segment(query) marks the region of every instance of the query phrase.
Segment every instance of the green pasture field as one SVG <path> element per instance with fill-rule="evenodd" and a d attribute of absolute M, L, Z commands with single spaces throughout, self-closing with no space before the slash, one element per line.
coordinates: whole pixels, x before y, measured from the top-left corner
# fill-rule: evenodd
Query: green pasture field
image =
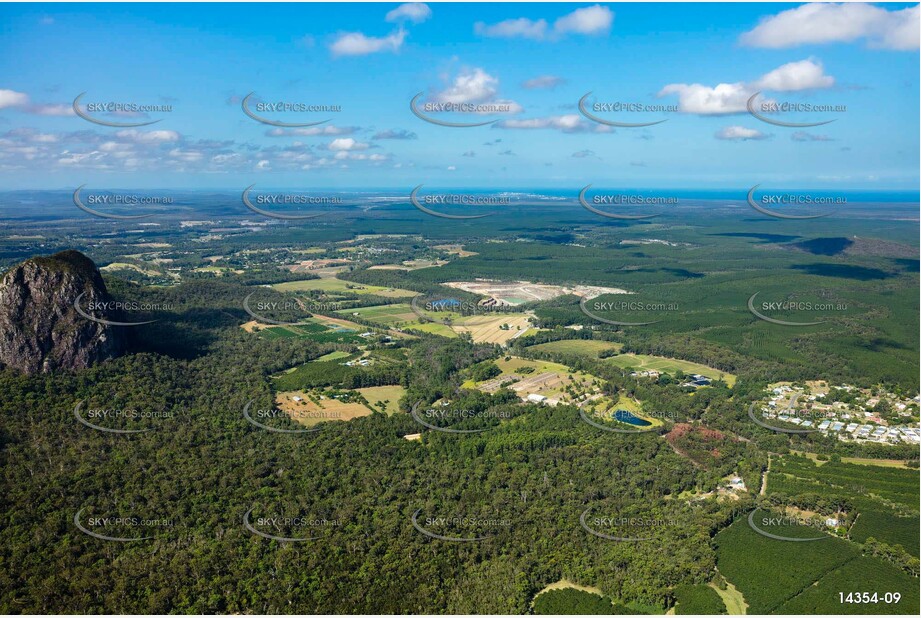
<path fill-rule="evenodd" d="M 308 280 L 286 282 L 273 285 L 274 289 L 285 292 L 316 291 L 361 294 L 372 294 L 377 296 L 397 298 L 411 297 L 417 295 L 417 292 L 397 288 L 354 283 L 335 278 L 321 278 Z"/>
<path fill-rule="evenodd" d="M 687 374 L 700 374 L 715 379 L 721 378 L 731 387 L 735 384 L 736 376 L 698 363 L 676 359 L 640 354 L 622 354 L 604 360 L 622 368 L 632 368 L 636 370 L 653 370 L 673 374 L 678 371 L 682 371 Z"/>
<path fill-rule="evenodd" d="M 531 346 L 530 349 L 540 351 L 561 354 L 585 356 L 592 358 L 597 358 L 601 352 L 609 350 L 620 350 L 623 345 L 615 342 L 592 340 L 573 339 L 571 340 L 560 340 Z"/>

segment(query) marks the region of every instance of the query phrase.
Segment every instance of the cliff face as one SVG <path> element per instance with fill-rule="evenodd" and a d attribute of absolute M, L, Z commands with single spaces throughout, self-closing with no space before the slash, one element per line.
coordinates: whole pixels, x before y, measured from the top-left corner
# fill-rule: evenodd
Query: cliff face
<path fill-rule="evenodd" d="M 82 294 L 79 305 L 86 314 L 103 319 L 112 319 L 105 310 L 92 308 L 94 304 L 111 302 L 101 275 L 92 260 L 76 250 L 67 250 L 48 257 L 38 257 L 27 260 L 7 272 L 0 283 L 0 367 L 9 367 L 28 374 L 45 373 L 57 370 L 77 370 L 122 354 L 125 349 L 125 336 L 118 326 L 109 326 L 83 317 L 75 309 L 75 301 Z"/>

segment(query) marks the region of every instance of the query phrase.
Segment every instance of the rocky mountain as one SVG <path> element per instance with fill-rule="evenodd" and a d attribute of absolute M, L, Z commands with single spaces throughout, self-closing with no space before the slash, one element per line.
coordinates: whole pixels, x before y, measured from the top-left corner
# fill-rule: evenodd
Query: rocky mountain
<path fill-rule="evenodd" d="M 75 304 L 78 298 L 82 312 L 98 319 L 112 319 L 106 305 L 112 301 L 101 276 L 93 261 L 78 251 L 68 250 L 46 257 L 30 258 L 6 272 L 0 283 L 0 367 L 9 367 L 28 374 L 85 368 L 95 363 L 116 357 L 125 351 L 126 339 L 121 327 L 104 324 L 80 315 Z"/>

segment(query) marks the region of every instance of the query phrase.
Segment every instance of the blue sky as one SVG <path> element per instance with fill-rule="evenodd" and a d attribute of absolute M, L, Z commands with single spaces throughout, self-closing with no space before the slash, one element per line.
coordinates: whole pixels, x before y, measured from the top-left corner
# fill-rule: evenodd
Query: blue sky
<path fill-rule="evenodd" d="M 418 184 L 478 188 L 577 188 L 589 183 L 614 187 L 683 188 L 745 188 L 761 182 L 777 188 L 918 189 L 919 182 L 918 5 L 672 4 L 381 3 L 377 4 L 97 4 L 0 4 L 0 187 L 58 189 L 88 183 L 98 188 L 238 188 L 255 182 L 264 187 L 346 189 L 413 187 Z M 103 120 L 126 123 L 163 119 L 157 124 L 133 128 L 102 127 L 72 114 L 71 103 L 83 91 L 87 100 L 173 106 L 169 113 L 90 115 Z M 310 128 L 282 129 L 247 118 L 239 103 L 251 91 L 257 100 L 340 106 L 342 111 L 325 113 L 265 112 L 262 117 L 289 122 L 330 121 Z M 779 113 L 770 117 L 791 122 L 836 121 L 819 127 L 793 128 L 762 122 L 745 111 L 746 99 L 759 90 L 767 101 L 845 106 L 847 111 Z M 612 128 L 581 116 L 576 103 L 591 90 L 597 102 L 669 106 L 676 111 L 595 114 L 617 122 L 669 121 L 644 128 Z M 486 127 L 450 128 L 428 123 L 411 114 L 408 102 L 421 91 L 421 102 L 505 106 L 509 113 L 431 113 L 434 118 L 464 123 L 497 120 Z"/>

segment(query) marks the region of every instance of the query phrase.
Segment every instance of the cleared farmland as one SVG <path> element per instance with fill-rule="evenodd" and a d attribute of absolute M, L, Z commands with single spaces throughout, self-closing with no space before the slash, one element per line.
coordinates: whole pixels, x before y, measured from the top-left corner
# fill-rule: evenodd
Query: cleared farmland
<path fill-rule="evenodd" d="M 309 394 L 304 391 L 289 391 L 276 394 L 276 405 L 294 421 L 309 427 L 323 422 L 336 421 L 345 421 L 369 415 L 373 413 L 372 409 L 360 402 L 346 402 L 331 398 L 320 399 L 314 394 Z M 294 397 L 299 397 L 301 401 L 296 401 Z"/>
<path fill-rule="evenodd" d="M 470 316 L 457 321 L 450 327 L 458 333 L 469 333 L 475 343 L 491 343 L 504 344 L 524 332 L 530 327 L 529 316 L 525 314 L 505 314 L 496 316 L 490 315 Z"/>
<path fill-rule="evenodd" d="M 367 294 L 391 298 L 406 298 L 414 296 L 419 293 L 408 290 L 396 288 L 354 283 L 334 278 L 321 278 L 309 280 L 286 282 L 273 285 L 274 289 L 285 292 L 312 291 L 318 291 L 338 293 Z"/>
<path fill-rule="evenodd" d="M 392 386 L 380 386 L 357 389 L 373 408 L 384 411 L 389 415 L 398 412 L 399 408 L 398 404 L 400 399 L 405 393 L 405 389 L 397 385 Z M 382 408 L 380 404 L 384 404 Z"/>
<path fill-rule="evenodd" d="M 573 339 L 571 340 L 562 340 L 545 343 L 532 346 L 528 349 L 560 354 L 585 356 L 597 359 L 600 353 L 609 350 L 615 350 L 619 351 L 622 347 L 622 344 L 613 342 L 592 340 Z"/>
<path fill-rule="evenodd" d="M 462 333 L 469 333 L 475 343 L 494 343 L 503 344 L 527 331 L 530 327 L 529 316 L 523 313 L 512 314 L 462 316 L 458 314 L 441 314 L 432 317 L 433 322 L 423 322 L 408 303 L 393 304 L 341 310 L 336 313 L 343 316 L 357 316 L 385 326 L 417 330 L 449 337 L 454 337 Z M 448 319 L 452 320 L 449 326 L 440 322 Z"/>
<path fill-rule="evenodd" d="M 405 303 L 398 303 L 400 304 L 382 305 L 341 310 L 336 313 L 343 316 L 356 316 L 386 326 L 404 326 L 418 320 L 418 316 L 413 312 L 409 304 Z"/>
<path fill-rule="evenodd" d="M 673 373 L 681 371 L 687 374 L 697 373 L 713 379 L 721 378 L 731 387 L 735 385 L 736 376 L 702 364 L 677 359 L 655 356 L 629 353 L 611 357 L 605 360 L 621 368 L 632 368 L 638 370 L 655 370 L 667 373 Z"/>

